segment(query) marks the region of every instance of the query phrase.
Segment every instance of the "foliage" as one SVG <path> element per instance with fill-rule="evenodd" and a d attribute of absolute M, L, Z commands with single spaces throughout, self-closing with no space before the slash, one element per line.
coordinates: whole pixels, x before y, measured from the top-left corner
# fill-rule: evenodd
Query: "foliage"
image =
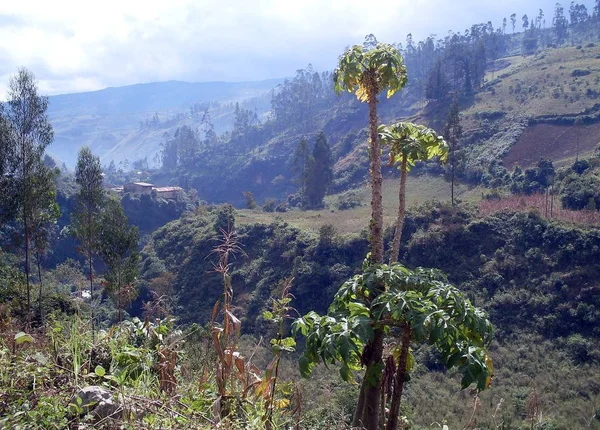
<path fill-rule="evenodd" d="M 0 111 L 0 129 L 0 136 L 5 140 L 0 148 L 2 169 L 3 194 L 2 213 L 5 218 L 18 223 L 23 239 L 19 243 L 24 247 L 27 314 L 27 321 L 30 322 L 31 304 L 30 279 L 30 251 L 35 234 L 41 249 L 47 235 L 42 230 L 56 218 L 55 195 L 53 180 L 53 171 L 43 163 L 44 151 L 53 139 L 53 130 L 47 115 L 48 98 L 38 95 L 37 83 L 32 73 L 25 69 L 20 69 L 16 75 L 10 79 L 7 102 Z"/>
<path fill-rule="evenodd" d="M 350 190 L 343 193 L 339 194 L 337 200 L 334 204 L 338 210 L 345 210 L 352 209 L 358 207 L 362 205 L 362 202 L 356 190 Z"/>
<path fill-rule="evenodd" d="M 318 237 L 281 222 L 268 224 L 239 225 L 236 229 L 238 240 L 248 257 L 236 259 L 231 269 L 231 276 L 234 284 L 241 292 L 234 300 L 238 317 L 243 323 L 242 330 L 247 333 L 262 334 L 260 316 L 270 297 L 276 294 L 273 289 L 290 276 L 294 276 L 294 293 L 298 312 L 305 313 L 313 309 L 323 313 L 336 287 L 359 268 L 367 247 L 364 237 L 338 237 L 327 245 L 319 243 Z M 217 217 L 226 209 L 208 206 L 202 213 L 188 215 L 158 230 L 142 252 L 141 279 L 142 295 L 162 273 L 174 274 L 172 283 L 177 315 L 181 322 L 205 324 L 211 319 L 212 306 L 218 298 L 222 287 L 220 278 L 214 274 L 210 254 L 218 235 L 214 228 Z"/>
<path fill-rule="evenodd" d="M 418 161 L 423 161 L 437 157 L 442 161 L 446 161 L 448 154 L 448 146 L 442 137 L 433 130 L 423 126 L 404 122 L 399 122 L 388 126 L 380 125 L 379 132 L 382 140 L 390 146 L 390 164 L 396 164 L 401 163 L 404 156 L 406 156 L 406 168 L 408 172 L 413 165 Z"/>
<path fill-rule="evenodd" d="M 246 200 L 246 208 L 249 209 L 255 209 L 259 206 L 258 205 L 255 200 L 252 192 L 248 191 L 244 191 L 246 192 L 243 192 L 244 197 Z"/>
<path fill-rule="evenodd" d="M 138 273 L 139 258 L 138 247 L 139 236 L 137 227 L 130 227 L 120 202 L 115 199 L 107 199 L 101 215 L 99 230 L 99 242 L 98 251 L 106 267 L 103 277 L 106 290 L 115 300 L 119 314 L 119 322 L 122 322 L 122 310 L 137 294 L 136 280 Z"/>
<path fill-rule="evenodd" d="M 168 223 L 181 217 L 184 212 L 191 210 L 197 207 L 197 203 L 192 200 L 191 196 L 185 193 L 178 193 L 174 198 L 164 199 L 157 195 L 153 194 L 138 194 L 126 193 L 121 199 L 124 211 L 130 223 L 138 227 L 141 234 L 150 234 L 160 227 Z"/>
<path fill-rule="evenodd" d="M 317 136 L 312 155 L 308 160 L 308 167 L 306 175 L 305 189 L 303 194 L 306 199 L 306 206 L 309 208 L 317 208 L 322 207 L 325 195 L 332 181 L 333 174 L 332 171 L 332 160 L 330 148 L 324 133 L 322 132 Z"/>
<path fill-rule="evenodd" d="M 401 172 L 398 213 L 395 232 L 389 261 L 393 263 L 398 260 L 401 238 L 404 224 L 405 210 L 407 173 L 418 161 L 425 162 L 437 157 L 442 163 L 448 159 L 448 145 L 442 137 L 437 135 L 435 131 L 419 125 L 404 122 L 400 122 L 387 126 L 380 126 L 379 133 L 381 139 L 385 145 L 390 145 L 389 165 L 398 164 Z"/>
<path fill-rule="evenodd" d="M 600 206 L 600 158 L 597 154 L 585 159 L 580 159 L 574 162 L 570 168 L 562 169 L 558 174 L 558 186 L 563 207 L 572 210 L 585 210 L 596 211 Z"/>
<path fill-rule="evenodd" d="M 300 132 L 313 129 L 318 114 L 336 102 L 335 96 L 329 85 L 332 79 L 331 72 L 318 73 L 309 63 L 308 68 L 298 70 L 294 79 L 287 79 L 277 87 L 272 96 L 271 107 L 274 117 L 275 128 L 290 127 L 296 129 Z"/>
<path fill-rule="evenodd" d="M 93 155 L 89 148 L 83 147 L 79 152 L 77 166 L 75 174 L 77 184 L 79 188 L 77 196 L 77 207 L 72 219 L 72 232 L 80 243 L 79 252 L 87 258 L 90 289 L 92 336 L 94 334 L 95 321 L 94 308 L 93 256 L 98 252 L 99 241 L 100 215 L 105 199 L 102 174 L 99 157 Z"/>
<path fill-rule="evenodd" d="M 338 94 L 343 91 L 354 93 L 359 101 L 367 102 L 375 95 L 387 88 L 387 99 L 406 85 L 408 81 L 405 67 L 401 56 L 396 48 L 391 45 L 378 42 L 371 50 L 368 46 L 355 45 L 347 50 L 340 58 L 338 67 L 334 72 L 334 88 Z M 370 92 L 374 90 L 374 94 Z"/>
<path fill-rule="evenodd" d="M 299 194 L 301 207 L 305 207 L 307 203 L 306 190 L 307 184 L 309 180 L 309 168 L 312 162 L 310 151 L 307 140 L 303 137 L 296 148 L 292 162 L 292 171 L 295 175 L 295 181 L 299 187 Z"/>
<path fill-rule="evenodd" d="M 292 286 L 292 279 L 287 279 L 283 284 L 280 298 L 271 298 L 270 310 L 264 311 L 262 316 L 265 320 L 274 324 L 277 330 L 276 335 L 270 342 L 273 358 L 267 367 L 266 374 L 259 390 L 265 392 L 265 383 L 267 383 L 265 413 L 263 419 L 267 429 L 273 429 L 273 412 L 275 408 L 277 383 L 279 376 L 280 365 L 283 353 L 294 353 L 296 346 L 294 338 L 285 336 L 286 325 L 285 324 L 287 320 L 292 318 L 291 311 L 295 311 L 291 305 L 293 297 L 290 291 Z M 290 402 L 286 397 L 278 400 L 279 407 L 285 407 L 285 404 Z"/>
<path fill-rule="evenodd" d="M 426 342 L 437 347 L 442 361 L 449 369 L 456 366 L 462 375 L 462 389 L 474 383 L 480 391 L 490 386 L 493 371 L 491 359 L 484 348 L 491 342 L 492 327 L 484 312 L 472 306 L 460 291 L 449 284 L 441 273 L 434 270 L 419 268 L 412 271 L 400 265 L 365 266 L 363 274 L 357 275 L 343 285 L 335 296 L 327 315 L 322 317 L 312 312 L 294 322 L 294 329 L 301 332 L 306 338 L 305 350 L 300 362 L 302 372 L 306 376 L 319 361 L 331 364 L 339 363 L 342 378 L 348 381 L 353 379 L 352 371 L 360 369 L 364 364 L 363 349 L 373 341 L 375 329 L 380 328 L 390 335 L 393 328 L 401 329 L 403 338 L 409 341 L 402 346 L 408 352 L 408 342 Z M 400 357 L 392 355 L 398 362 L 398 369 L 402 377 L 395 382 L 401 386 L 393 389 L 401 393 L 405 377 L 403 372 L 412 370 L 414 359 L 409 356 L 403 358 L 398 350 Z M 365 378 L 369 384 L 378 386 L 381 376 L 367 372 Z M 395 401 L 389 419 L 393 419 Z M 388 422 L 388 428 L 397 428 Z M 380 367 L 377 372 L 382 373 L 384 369 Z"/>
<path fill-rule="evenodd" d="M 56 198 L 56 190 L 54 182 L 57 172 L 46 165 L 38 168 L 38 172 L 37 177 L 32 180 L 33 189 L 31 205 L 33 209 L 31 213 L 32 235 L 32 242 L 36 259 L 39 285 L 38 310 L 41 323 L 44 319 L 42 302 L 43 296 L 43 290 L 42 269 L 43 261 L 49 251 L 51 239 L 55 238 L 56 226 L 56 222 L 60 214 L 60 210 Z"/>

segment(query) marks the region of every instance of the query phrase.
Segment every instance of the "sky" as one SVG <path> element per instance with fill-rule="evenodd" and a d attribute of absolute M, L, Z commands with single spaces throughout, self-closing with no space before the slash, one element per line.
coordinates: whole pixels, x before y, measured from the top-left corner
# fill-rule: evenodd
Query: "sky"
<path fill-rule="evenodd" d="M 444 37 L 449 30 L 461 31 L 475 23 L 492 21 L 495 27 L 501 26 L 502 18 L 517 12 L 517 32 L 522 14 L 536 17 L 539 7 L 544 10 L 547 26 L 551 25 L 555 0 L 227 0 L 23 0 L 17 1 L 1 0 L 0 5 L 0 100 L 5 97 L 10 76 L 23 66 L 35 73 L 41 92 L 48 95 L 86 91 L 145 82 L 180 80 L 193 82 L 212 81 L 244 81 L 293 76 L 295 71 L 312 63 L 316 70 L 334 69 L 336 60 L 346 46 L 361 43 L 365 35 L 372 33 L 382 42 L 403 42 L 409 32 L 418 41 L 433 33 Z M 579 0 L 591 9 L 594 0 Z M 562 0 L 566 15 L 570 1 Z"/>

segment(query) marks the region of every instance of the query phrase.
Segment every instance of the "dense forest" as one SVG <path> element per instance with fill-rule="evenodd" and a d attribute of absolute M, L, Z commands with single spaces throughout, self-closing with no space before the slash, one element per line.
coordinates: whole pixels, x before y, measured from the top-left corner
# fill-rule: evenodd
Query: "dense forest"
<path fill-rule="evenodd" d="M 341 54 L 334 72 L 317 72 L 310 65 L 272 90 L 269 115 L 235 102 L 231 130 L 218 134 L 210 116 L 221 102 L 194 102 L 187 112 L 163 121 L 157 115 L 139 124 L 140 131 L 168 129 L 157 156 L 104 165 L 92 147 L 80 147 L 74 171 L 47 156 L 55 132 L 48 116 L 48 97 L 41 96 L 33 73 L 22 68 L 11 78 L 7 99 L 0 107 L 0 428 L 191 428 L 398 429 L 453 428 L 549 429 L 600 428 L 600 107 L 598 103 L 600 2 L 590 11 L 573 1 L 567 11 L 559 3 L 547 18 L 541 9 L 534 17 L 511 15 L 497 29 L 490 22 L 415 43 L 410 33 L 403 43 L 385 44 L 370 35 Z"/>

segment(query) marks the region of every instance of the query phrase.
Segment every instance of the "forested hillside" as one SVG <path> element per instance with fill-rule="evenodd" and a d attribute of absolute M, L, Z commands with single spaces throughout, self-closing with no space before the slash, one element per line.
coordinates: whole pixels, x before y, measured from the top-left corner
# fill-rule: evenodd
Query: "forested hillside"
<path fill-rule="evenodd" d="M 508 32 L 506 25 L 496 29 L 490 23 L 475 25 L 463 32 L 451 33 L 443 39 L 432 37 L 416 43 L 410 35 L 398 46 L 404 56 L 409 78 L 407 87 L 396 97 L 379 100 L 382 122 L 403 118 L 431 126 L 443 133 L 452 98 L 456 96 L 463 130 L 456 149 L 456 175 L 462 180 L 478 186 L 491 161 L 503 159 L 507 168 L 532 166 L 543 156 L 559 164 L 571 162 L 580 155 L 589 155 L 597 145 L 598 104 L 596 92 L 600 74 L 597 64 L 600 48 L 597 42 L 597 22 L 593 19 L 578 18 L 574 8 L 570 25 L 548 28 L 542 27 L 543 13 L 527 22 L 524 32 Z M 267 198 L 283 201 L 297 188 L 297 179 L 293 169 L 294 151 L 304 136 L 312 143 L 319 131 L 324 132 L 332 149 L 334 180 L 331 191 L 340 191 L 354 187 L 364 181 L 367 171 L 367 135 L 360 120 L 366 115 L 366 107 L 349 94 L 337 96 L 331 85 L 332 73 L 320 73 L 308 67 L 277 87 L 272 96 L 270 119 L 253 124 L 245 119 L 247 115 L 243 109 L 235 116 L 231 134 L 216 138 L 202 130 L 182 146 L 187 148 L 180 164 L 165 164 L 155 178 L 197 189 L 200 198 L 210 202 L 231 202 L 238 206 L 244 205 L 243 191 L 250 191 L 260 203 Z M 176 160 L 175 148 L 163 146 L 162 159 Z M 561 24 L 566 12 L 558 7 L 554 13 Z"/>
<path fill-rule="evenodd" d="M 569 417 L 575 419 L 580 427 L 598 402 L 598 386 L 591 381 L 599 375 L 600 272 L 597 263 L 600 258 L 600 228 L 589 229 L 544 219 L 538 212 L 508 212 L 482 216 L 446 205 L 431 204 L 414 208 L 407 217 L 401 260 L 410 267 L 420 266 L 440 268 L 477 304 L 489 312 L 496 329 L 493 351 L 497 377 L 491 392 L 482 394 L 478 423 L 485 429 L 500 421 L 517 424 L 525 413 L 525 402 L 531 391 L 536 388 L 547 425 L 570 429 Z M 261 315 L 270 297 L 276 295 L 284 279 L 293 277 L 293 305 L 301 315 L 309 310 L 326 313 L 330 298 L 343 280 L 360 269 L 368 244 L 365 234 L 339 235 L 332 224 L 322 227 L 319 232 L 304 232 L 279 221 L 268 224 L 245 224 L 237 228 L 239 243 L 245 253 L 232 262 L 231 277 L 235 295 L 233 305 L 246 333 L 269 336 L 271 328 Z M 142 254 L 142 286 L 176 298 L 168 304 L 183 321 L 202 323 L 210 318 L 214 301 L 218 300 L 220 276 L 211 270 L 216 260 L 211 244 L 216 244 L 217 230 L 235 215 L 225 206 L 201 209 L 157 231 Z M 425 348 L 417 353 L 423 358 L 417 379 L 409 389 L 408 396 L 414 422 L 424 426 L 446 419 L 453 429 L 465 423 L 470 397 L 463 395 L 456 397 L 449 381 L 435 361 L 435 353 Z M 560 378 L 560 368 L 571 375 L 571 382 L 586 395 L 571 397 L 571 385 L 554 386 L 552 378 Z M 501 398 L 505 399 L 499 415 L 493 413 Z M 444 408 L 434 413 L 436 402 L 443 402 Z M 585 375 L 574 376 L 574 372 L 585 369 Z M 168 281 L 170 291 L 161 290 Z M 392 240 L 389 229 L 386 241 Z"/>

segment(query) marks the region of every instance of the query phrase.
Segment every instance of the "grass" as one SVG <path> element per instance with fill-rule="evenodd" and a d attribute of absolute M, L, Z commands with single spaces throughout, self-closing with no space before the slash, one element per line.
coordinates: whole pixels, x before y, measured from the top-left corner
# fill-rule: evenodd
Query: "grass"
<path fill-rule="evenodd" d="M 408 384 L 407 399 L 415 430 L 441 428 L 431 423 L 447 423 L 450 429 L 523 429 L 527 428 L 542 429 L 600 429 L 599 409 L 600 397 L 595 383 L 600 371 L 597 363 L 578 365 L 572 359 L 567 348 L 556 347 L 556 341 L 545 340 L 537 335 L 522 334 L 501 343 L 495 342 L 490 351 L 494 359 L 495 375 L 490 389 L 478 395 L 475 404 L 475 393 L 466 390 L 460 391 L 458 377 L 452 378 L 452 374 L 426 370 L 419 363 L 414 379 Z"/>
<path fill-rule="evenodd" d="M 464 112 L 466 117 L 471 117 L 476 113 L 495 111 L 506 111 L 529 117 L 562 114 L 576 114 L 593 105 L 594 101 L 586 97 L 585 93 L 588 88 L 596 91 L 600 77 L 600 69 L 597 57 L 600 53 L 600 45 L 589 48 L 576 49 L 574 46 L 557 49 L 546 49 L 535 55 L 527 57 L 516 56 L 501 59 L 510 63 L 507 68 L 486 75 L 487 82 L 498 81 L 489 87 L 494 89 L 477 96 L 476 103 Z M 574 77 L 570 74 L 577 69 L 591 71 L 587 76 Z M 555 90 L 559 91 L 560 97 L 554 96 Z"/>
<path fill-rule="evenodd" d="M 321 226 L 328 224 L 334 225 L 338 233 L 358 233 L 367 228 L 370 215 L 370 189 L 367 185 L 356 190 L 362 205 L 353 209 L 343 210 L 332 209 L 333 203 L 337 201 L 338 195 L 331 195 L 326 198 L 326 204 L 330 207 L 320 210 L 310 210 L 306 211 L 294 210 L 283 213 L 269 213 L 258 210 L 239 210 L 236 220 L 239 224 L 264 223 L 271 223 L 277 218 L 293 226 L 306 230 L 318 232 Z M 444 202 L 450 202 L 450 183 L 440 177 L 424 176 L 412 176 L 407 182 L 407 207 L 413 207 L 429 201 L 436 200 Z M 392 225 L 395 221 L 398 205 L 398 193 L 399 179 L 385 179 L 383 186 L 384 225 Z M 455 189 L 456 198 L 464 201 L 479 202 L 481 193 L 479 188 L 471 188 L 461 183 Z"/>

